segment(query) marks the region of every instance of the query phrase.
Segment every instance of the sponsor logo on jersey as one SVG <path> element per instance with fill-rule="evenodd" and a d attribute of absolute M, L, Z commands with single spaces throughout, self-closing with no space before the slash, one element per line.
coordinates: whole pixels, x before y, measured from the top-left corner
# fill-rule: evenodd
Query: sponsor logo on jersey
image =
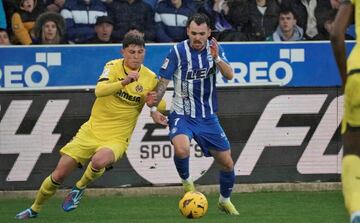
<path fill-rule="evenodd" d="M 161 69 L 165 69 L 163 70 L 167 69 L 169 63 L 169 59 L 167 58 L 166 57 L 161 67 Z"/>
<path fill-rule="evenodd" d="M 123 99 L 126 99 L 127 101 L 136 102 L 140 102 L 141 97 L 139 96 L 135 96 L 131 95 L 124 91 L 120 90 L 121 91 L 117 92 L 117 96 Z"/>
<path fill-rule="evenodd" d="M 143 86 L 139 85 L 138 84 L 135 88 L 136 92 L 140 93 L 143 92 Z"/>
<path fill-rule="evenodd" d="M 101 77 L 108 78 L 110 70 L 109 68 L 104 68 L 103 73 L 102 71 Z"/>

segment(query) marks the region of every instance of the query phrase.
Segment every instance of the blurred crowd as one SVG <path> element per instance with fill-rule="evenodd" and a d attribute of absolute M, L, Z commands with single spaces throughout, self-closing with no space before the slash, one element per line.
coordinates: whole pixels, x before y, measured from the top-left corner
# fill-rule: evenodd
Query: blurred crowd
<path fill-rule="evenodd" d="M 159 0 L 25 0 L 0 0 L 0 45 L 14 44 L 19 45 L 42 44 L 92 44 L 121 43 L 125 33 L 131 30 L 136 30 L 144 34 L 146 42 L 178 42 L 186 39 L 186 22 L 188 17 L 194 13 L 201 12 L 207 14 L 211 20 L 212 35 L 220 41 L 289 41 L 312 40 L 328 40 L 332 25 L 341 0 Z M 347 39 L 355 39 L 354 27 L 350 26 L 347 33 Z"/>

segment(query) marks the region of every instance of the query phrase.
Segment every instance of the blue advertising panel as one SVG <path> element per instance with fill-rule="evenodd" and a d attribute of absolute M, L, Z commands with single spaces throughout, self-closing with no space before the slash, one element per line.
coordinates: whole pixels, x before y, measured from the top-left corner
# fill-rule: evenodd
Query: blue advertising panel
<path fill-rule="evenodd" d="M 292 87 L 328 87 L 340 85 L 340 80 L 329 42 L 296 42 L 294 43 L 221 43 L 226 55 L 234 70 L 235 75 L 233 80 L 227 81 L 219 75 L 217 81 L 219 86 L 261 86 L 268 85 Z M 121 45 L 75 45 L 53 46 L 22 46 L 0 47 L 0 90 L 13 90 L 65 88 L 93 88 L 107 61 L 121 57 Z M 172 44 L 148 44 L 144 64 L 157 73 L 164 59 L 171 48 Z M 348 45 L 348 51 L 355 44 L 351 41 Z"/>

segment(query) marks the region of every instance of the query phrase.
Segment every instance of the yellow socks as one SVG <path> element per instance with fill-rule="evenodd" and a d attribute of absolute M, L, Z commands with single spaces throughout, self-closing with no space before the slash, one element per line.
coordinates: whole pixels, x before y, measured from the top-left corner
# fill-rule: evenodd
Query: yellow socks
<path fill-rule="evenodd" d="M 44 180 L 40 188 L 37 193 L 35 200 L 31 208 L 33 211 L 38 212 L 40 211 L 43 204 L 46 201 L 53 195 L 54 195 L 56 191 L 60 185 L 60 183 L 54 181 L 50 175 Z"/>
<path fill-rule="evenodd" d="M 76 187 L 80 189 L 82 189 L 86 188 L 88 184 L 92 182 L 101 176 L 102 176 L 105 171 L 105 168 L 103 168 L 99 170 L 94 169 L 91 164 L 91 162 L 90 162 L 87 167 L 83 175 L 80 180 L 76 183 Z"/>
<path fill-rule="evenodd" d="M 54 181 L 50 174 L 43 182 L 41 186 L 36 195 L 35 201 L 34 202 L 31 207 L 32 211 L 38 212 L 40 211 L 44 202 L 48 200 L 51 196 L 55 194 L 56 190 L 60 187 L 60 183 Z M 92 168 L 91 163 L 92 162 L 90 162 L 85 172 L 79 181 L 76 183 L 76 187 L 80 189 L 84 189 L 87 185 L 101 176 L 102 176 L 105 171 L 105 168 L 98 170 Z"/>
<path fill-rule="evenodd" d="M 350 214 L 354 213 L 352 212 L 360 211 L 360 160 L 359 156 L 355 155 L 347 155 L 343 157 L 342 164 L 342 181 L 343 193 L 345 201 L 345 205 L 349 213 Z"/>

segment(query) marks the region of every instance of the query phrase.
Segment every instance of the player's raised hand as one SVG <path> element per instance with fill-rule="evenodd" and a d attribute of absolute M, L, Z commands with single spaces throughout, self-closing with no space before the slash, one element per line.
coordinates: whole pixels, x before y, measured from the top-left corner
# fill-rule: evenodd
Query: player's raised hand
<path fill-rule="evenodd" d="M 139 77 L 139 73 L 136 71 L 130 71 L 124 80 L 121 82 L 124 86 L 129 84 L 133 82 L 133 81 L 137 81 Z"/>
<path fill-rule="evenodd" d="M 210 49 L 211 55 L 214 57 L 212 58 L 217 58 L 219 55 L 219 46 L 217 41 L 213 36 L 210 43 Z"/>
<path fill-rule="evenodd" d="M 155 91 L 151 91 L 146 94 L 148 95 L 145 95 L 145 101 L 147 105 L 147 106 L 151 107 L 156 105 L 158 102 L 157 95 Z"/>
<path fill-rule="evenodd" d="M 164 126 L 167 126 L 168 124 L 168 122 L 167 117 L 158 111 L 153 111 L 155 112 L 151 112 L 151 116 L 154 122 L 160 124 Z"/>

